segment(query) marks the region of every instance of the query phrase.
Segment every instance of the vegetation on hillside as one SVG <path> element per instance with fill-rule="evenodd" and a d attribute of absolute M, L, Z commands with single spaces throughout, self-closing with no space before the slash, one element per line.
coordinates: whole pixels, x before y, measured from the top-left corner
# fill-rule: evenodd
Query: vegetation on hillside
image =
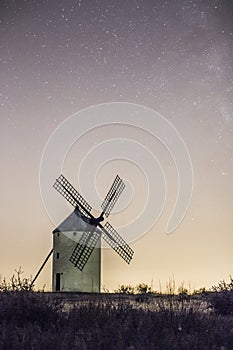
<path fill-rule="evenodd" d="M 21 274 L 16 274 L 12 285 L 3 281 L 0 287 L 0 349 L 52 349 L 109 350 L 113 349 L 136 350 L 192 350 L 196 349 L 227 350 L 232 350 L 233 338 L 233 281 L 231 277 L 229 283 L 222 281 L 209 292 L 203 290 L 190 295 L 182 286 L 176 294 L 172 283 L 168 284 L 167 294 L 154 293 L 142 283 L 139 294 L 131 298 L 130 294 L 118 300 L 111 298 L 111 294 L 105 294 L 104 298 L 88 299 L 84 302 L 74 303 L 72 307 L 65 311 L 63 303 L 48 298 L 48 293 L 35 292 L 25 287 L 31 283 L 20 278 L 21 288 L 18 279 Z M 126 293 L 124 287 L 119 295 Z M 134 294 L 138 290 L 134 288 Z"/>

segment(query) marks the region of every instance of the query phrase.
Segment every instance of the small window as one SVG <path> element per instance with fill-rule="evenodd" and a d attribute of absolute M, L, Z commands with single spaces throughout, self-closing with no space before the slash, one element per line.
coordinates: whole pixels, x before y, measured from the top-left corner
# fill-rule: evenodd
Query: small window
<path fill-rule="evenodd" d="M 73 232 L 73 235 L 76 236 L 77 234 L 77 232 Z"/>
<path fill-rule="evenodd" d="M 58 238 L 60 235 L 59 231 L 57 234 Z"/>
<path fill-rule="evenodd" d="M 56 254 L 56 258 L 59 259 L 60 255 L 58 251 Z"/>

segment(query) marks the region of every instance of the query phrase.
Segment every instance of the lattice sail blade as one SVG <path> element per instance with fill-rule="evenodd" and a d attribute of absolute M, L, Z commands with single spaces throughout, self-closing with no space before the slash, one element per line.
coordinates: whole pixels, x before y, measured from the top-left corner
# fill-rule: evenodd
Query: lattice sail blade
<path fill-rule="evenodd" d="M 90 233 L 88 232 L 84 232 L 76 245 L 69 260 L 76 266 L 77 262 L 81 255 L 83 250 L 86 245 L 86 240 L 87 242 Z"/>
<path fill-rule="evenodd" d="M 78 207 L 79 209 L 84 215 L 88 215 L 89 214 L 92 208 L 81 195 L 69 182 L 63 175 L 60 175 L 58 179 L 57 178 L 53 186 L 67 201 L 75 207 L 79 206 Z"/>
<path fill-rule="evenodd" d="M 113 208 L 115 204 L 125 187 L 125 185 L 122 179 L 117 175 L 112 185 L 103 202 L 101 206 L 104 214 L 108 217 Z"/>
<path fill-rule="evenodd" d="M 87 262 L 90 257 L 100 238 L 100 233 L 94 231 L 89 233 L 85 232 L 83 234 L 76 246 L 69 260 L 78 268 L 82 271 Z"/>
<path fill-rule="evenodd" d="M 130 247 L 124 240 L 111 225 L 107 222 L 103 228 L 102 226 L 102 236 L 105 241 L 129 264 L 132 258 L 134 253 L 132 249 Z"/>

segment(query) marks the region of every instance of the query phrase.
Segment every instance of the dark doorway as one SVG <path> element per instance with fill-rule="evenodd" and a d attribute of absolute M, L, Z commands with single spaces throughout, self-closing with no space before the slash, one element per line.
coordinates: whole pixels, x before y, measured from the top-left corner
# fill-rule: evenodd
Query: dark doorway
<path fill-rule="evenodd" d="M 60 273 L 56 273 L 56 280 L 55 289 L 56 291 L 60 291 L 60 286 L 61 278 L 61 274 Z"/>

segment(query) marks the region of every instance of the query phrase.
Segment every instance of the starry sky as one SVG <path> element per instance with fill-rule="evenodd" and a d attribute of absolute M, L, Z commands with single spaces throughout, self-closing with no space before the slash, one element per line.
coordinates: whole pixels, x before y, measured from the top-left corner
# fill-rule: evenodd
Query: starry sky
<path fill-rule="evenodd" d="M 71 115 L 85 108 L 98 104 L 112 102 L 129 102 L 145 106 L 158 112 L 174 125 L 181 135 L 189 151 L 193 166 L 194 182 L 192 201 L 183 221 L 172 235 L 166 235 L 165 227 L 175 195 L 174 167 L 161 147 L 147 138 L 153 152 L 165 166 L 168 185 L 168 201 L 162 216 L 150 231 L 131 245 L 135 252 L 134 260 L 130 266 L 125 266 L 118 256 L 110 250 L 104 250 L 102 286 L 111 290 L 122 284 L 153 283 L 153 289 L 159 289 L 159 280 L 164 287 L 170 277 L 193 288 L 210 287 L 222 279 L 227 279 L 232 272 L 233 220 L 232 216 L 233 194 L 233 70 L 232 66 L 233 36 L 233 3 L 229 0 L 207 0 L 203 1 L 185 0 L 162 1 L 152 0 L 81 0 L 77 1 L 71 0 L 2 0 L 0 4 L 0 107 L 1 128 L 0 149 L 1 170 L 0 197 L 1 210 L 0 221 L 0 275 L 9 278 L 20 265 L 26 276 L 34 275 L 51 247 L 54 225 L 46 211 L 40 193 L 39 178 L 41 159 L 45 145 L 55 129 Z M 79 161 L 88 151 L 90 143 L 97 144 L 105 140 L 107 131 L 103 129 L 97 134 L 91 134 L 75 148 Z M 51 261 L 46 267 L 36 283 L 38 288 L 51 286 Z M 118 165 L 127 181 L 127 171 L 131 174 L 130 166 L 121 161 Z M 72 178 L 74 170 L 68 156 L 65 172 Z M 142 143 L 145 138 L 142 133 L 134 133 L 132 137 Z M 141 186 L 142 177 L 137 173 L 132 181 L 137 181 L 134 187 Z M 114 162 L 106 171 L 113 176 L 117 167 Z M 115 137 L 118 132 L 115 127 L 109 128 L 107 133 Z M 127 128 L 120 133 L 125 137 L 131 132 Z M 67 213 L 60 212 L 60 222 Z M 140 203 L 139 193 L 133 202 Z M 57 197 L 57 207 L 63 201 Z"/>

